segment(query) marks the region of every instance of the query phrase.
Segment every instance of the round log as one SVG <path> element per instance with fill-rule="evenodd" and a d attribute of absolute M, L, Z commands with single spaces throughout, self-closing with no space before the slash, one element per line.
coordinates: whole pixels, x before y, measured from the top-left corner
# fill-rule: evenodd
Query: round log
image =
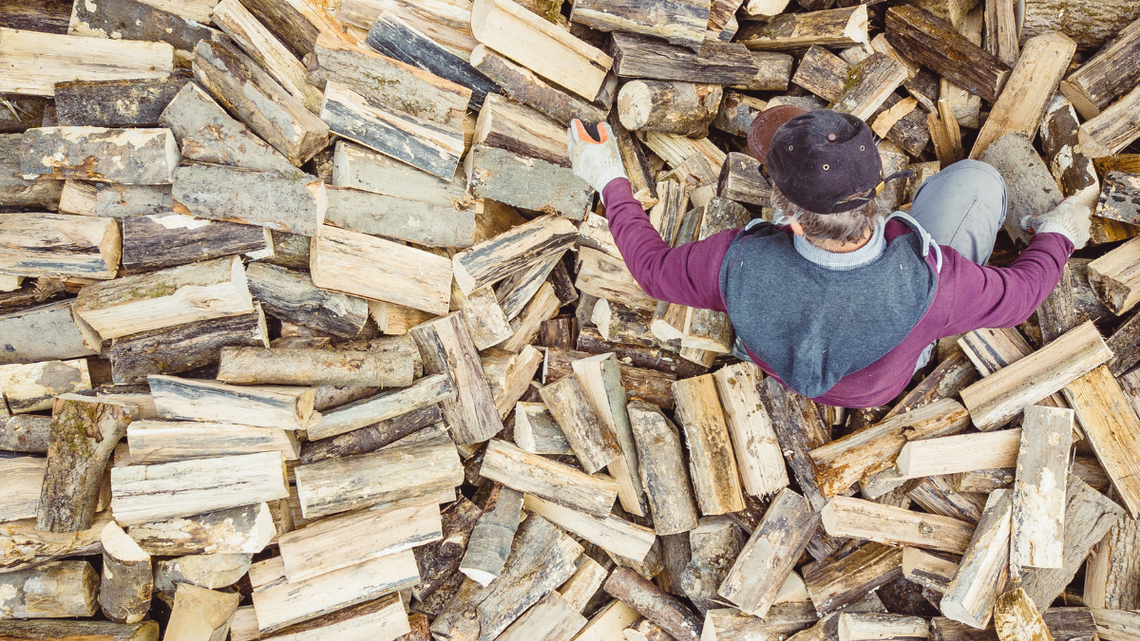
<path fill-rule="evenodd" d="M 618 95 L 618 112 L 621 123 L 628 129 L 673 134 L 699 138 L 707 135 L 709 125 L 718 112 L 722 96 L 722 88 L 716 85 L 671 81 L 636 80 L 624 84 Z"/>

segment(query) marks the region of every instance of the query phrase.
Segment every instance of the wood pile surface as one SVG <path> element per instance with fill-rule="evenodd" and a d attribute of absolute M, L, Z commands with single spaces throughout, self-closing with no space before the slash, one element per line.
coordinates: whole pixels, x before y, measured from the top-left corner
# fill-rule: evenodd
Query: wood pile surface
<path fill-rule="evenodd" d="M 386 641 L 1140 640 L 1140 148 L 1140 5 L 1133 0 L 474 0 L 0 0 L 0 513 L 0 639 Z M 865 119 L 878 136 L 886 174 L 911 168 L 914 178 L 892 186 L 893 205 L 905 210 L 922 181 L 964 157 L 991 162 L 1006 180 L 1011 222 L 1077 195 L 1094 210 L 1092 242 L 1070 260 L 1061 283 L 1026 324 L 946 338 L 906 392 L 887 407 L 838 409 L 814 404 L 730 355 L 734 331 L 724 314 L 659 302 L 641 290 L 624 265 L 594 191 L 571 172 L 564 131 L 571 118 L 611 123 L 636 195 L 665 239 L 676 246 L 767 216 L 771 188 L 743 139 L 755 115 L 778 104 L 837 109 Z M 992 264 L 1008 264 L 1028 238 L 1013 222 L 1000 237 Z"/>

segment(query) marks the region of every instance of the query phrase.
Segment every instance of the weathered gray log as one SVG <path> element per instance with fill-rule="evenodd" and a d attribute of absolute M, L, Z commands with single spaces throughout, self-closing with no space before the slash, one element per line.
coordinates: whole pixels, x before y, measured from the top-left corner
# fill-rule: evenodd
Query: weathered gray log
<path fill-rule="evenodd" d="M 55 93 L 57 120 L 61 126 L 136 127 L 159 127 L 162 112 L 189 79 L 187 75 L 176 74 L 166 79 L 119 80 L 90 82 L 79 81 L 56 84 Z"/>
<path fill-rule="evenodd" d="M 467 247 L 473 244 L 476 218 L 482 210 L 482 203 L 474 199 L 455 200 L 442 207 L 435 207 L 424 201 L 407 199 L 344 187 L 331 187 L 327 189 L 328 205 L 325 222 L 344 229 L 411 242 L 426 247 Z"/>
<path fill-rule="evenodd" d="M 127 274 L 134 274 L 237 254 L 242 254 L 255 259 L 266 257 L 273 249 L 272 239 L 268 229 L 251 225 L 203 220 L 177 213 L 131 216 L 122 219 L 122 267 Z"/>
<path fill-rule="evenodd" d="M 371 452 L 392 443 L 441 420 L 442 416 L 438 403 L 335 436 L 316 440 L 305 444 L 302 448 L 300 460 L 303 465 L 329 459 Z"/>
<path fill-rule="evenodd" d="M 622 567 L 614 571 L 607 580 L 604 586 L 606 592 L 629 606 L 643 616 L 661 627 L 678 641 L 699 641 L 703 625 L 700 619 L 685 605 L 630 569 Z"/>
<path fill-rule="evenodd" d="M 159 641 L 159 624 L 155 621 L 149 621 L 133 624 L 120 624 L 102 621 L 70 620 L 26 620 L 0 622 L 0 636 L 27 641 Z"/>
<path fill-rule="evenodd" d="M 162 125 L 170 128 L 181 144 L 183 160 L 244 167 L 257 170 L 291 171 L 295 170 L 288 160 L 267 143 L 257 136 L 244 124 L 230 116 L 208 93 L 195 83 L 186 83 L 161 114 L 160 121 Z"/>
<path fill-rule="evenodd" d="M 72 35 L 123 40 L 167 42 L 184 56 L 201 40 L 208 40 L 218 32 L 194 20 L 137 0 L 111 0 L 109 1 L 74 6 L 68 31 Z"/>
<path fill-rule="evenodd" d="M 662 38 L 674 45 L 681 45 L 699 49 L 704 40 L 710 17 L 710 3 L 706 0 L 686 0 L 679 2 L 671 2 L 667 0 L 657 0 L 653 2 L 633 1 L 617 3 L 594 0 L 575 0 L 571 14 L 571 21 L 583 24 L 599 31 L 617 31 L 638 33 Z"/>
<path fill-rule="evenodd" d="M 0 450 L 35 453 L 46 453 L 49 446 L 51 427 L 51 421 L 50 417 L 20 414 L 12 416 L 0 418 Z"/>
<path fill-rule="evenodd" d="M 0 134 L 0 207 L 34 207 L 38 209 L 57 210 L 59 205 L 63 183 L 48 177 L 28 179 L 24 178 L 20 171 L 20 163 L 23 134 Z"/>
<path fill-rule="evenodd" d="M 158 185 L 171 183 L 174 171 L 181 159 L 176 140 L 169 129 L 112 129 L 97 127 L 44 127 L 29 130 L 23 134 L 20 165 L 20 173 L 25 176 L 49 176 L 59 179 L 81 179 L 130 184 Z"/>
<path fill-rule="evenodd" d="M 0 316 L 0 365 L 16 363 L 31 363 L 55 360 L 63 360 L 94 355 L 99 349 L 101 340 L 74 312 L 74 301 L 69 300 L 46 304 Z M 1 445 L 0 449 L 12 449 Z"/>
<path fill-rule="evenodd" d="M 467 577 L 485 587 L 501 575 L 511 549 L 511 545 L 519 526 L 524 494 L 505 486 L 498 486 L 492 493 L 488 500 L 489 504 L 471 533 L 466 552 L 457 569 Z"/>
<path fill-rule="evenodd" d="M 249 289 L 254 298 L 262 304 L 266 312 L 280 319 L 341 337 L 350 338 L 357 336 L 368 321 L 368 308 L 366 300 L 317 288 L 308 274 L 272 265 L 253 263 L 248 267 L 247 276 Z"/>
<path fill-rule="evenodd" d="M 136 623 L 143 620 L 150 610 L 153 579 L 151 557 L 115 523 L 108 523 L 102 531 L 103 563 L 102 579 L 99 592 L 99 603 L 104 614 L 108 619 L 121 623 Z"/>
<path fill-rule="evenodd" d="M 260 171 L 221 165 L 196 164 L 180 167 L 174 174 L 172 195 L 195 216 L 215 220 L 227 220 L 265 226 L 280 231 L 285 231 L 314 237 L 323 223 L 328 204 L 327 195 L 323 182 L 319 178 L 297 172 Z"/>
<path fill-rule="evenodd" d="M 59 200 L 60 212 L 93 216 L 120 218 L 138 214 L 142 215 L 169 212 L 174 208 L 170 185 L 126 185 L 111 183 L 90 182 L 77 180 L 68 180 L 63 183 L 62 193 Z"/>
<path fill-rule="evenodd" d="M 1008 208 L 1003 228 L 1015 239 L 1027 242 L 1031 235 L 1020 227 L 1020 222 L 1024 217 L 1044 214 L 1061 202 L 1063 195 L 1055 180 L 1033 147 L 1028 136 L 1020 133 L 1011 133 L 1003 136 L 989 145 L 980 159 L 994 167 L 1002 176 L 1006 185 Z"/>
<path fill-rule="evenodd" d="M 751 53 L 743 46 L 737 43 L 705 42 L 699 55 L 686 47 L 670 45 L 658 39 L 639 34 L 619 32 L 612 33 L 614 52 L 614 73 L 621 77 L 736 85 L 751 82 L 757 75 L 759 68 Z"/>
<path fill-rule="evenodd" d="M 606 114 L 596 106 L 579 97 L 556 88 L 538 77 L 530 70 L 517 64 L 489 49 L 484 44 L 478 44 L 471 53 L 470 63 L 474 68 L 495 82 L 506 95 L 527 105 L 546 116 L 567 127 L 575 116 L 585 122 L 599 122 L 605 120 Z"/>
<path fill-rule="evenodd" d="M 482 145 L 474 145 L 467 156 L 464 165 L 469 187 L 474 195 L 529 210 L 557 214 L 573 220 L 583 220 L 587 212 L 593 191 L 591 187 L 579 178 L 568 168 L 536 158 L 525 158 L 506 150 Z"/>

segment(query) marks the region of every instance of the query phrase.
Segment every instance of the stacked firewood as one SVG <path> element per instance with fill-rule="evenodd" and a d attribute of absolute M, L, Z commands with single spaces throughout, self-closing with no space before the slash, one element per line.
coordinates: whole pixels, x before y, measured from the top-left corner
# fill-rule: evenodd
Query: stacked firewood
<path fill-rule="evenodd" d="M 634 641 L 1140 639 L 1140 368 L 1140 154 L 1128 152 L 1140 133 L 1140 6 L 1132 0 L 838 0 L 525 0 L 55 0 L 0 3 L 0 293 L 0 639 L 187 640 Z M 743 141 L 755 114 L 778 104 L 837 109 L 865 119 L 878 136 L 886 173 L 914 169 L 912 180 L 891 185 L 894 206 L 905 210 L 922 181 L 967 156 L 992 163 L 1008 184 L 1009 219 L 993 263 L 1006 264 L 1028 238 L 1015 221 L 1076 195 L 1095 209 L 1092 240 L 1031 320 L 1018 328 L 979 330 L 940 342 L 934 361 L 890 407 L 847 409 L 818 406 L 730 356 L 734 330 L 724 314 L 656 301 L 639 288 L 621 259 L 596 194 L 570 171 L 565 130 L 571 118 L 611 124 L 636 196 L 665 240 L 677 246 L 767 216 L 771 187 Z"/>

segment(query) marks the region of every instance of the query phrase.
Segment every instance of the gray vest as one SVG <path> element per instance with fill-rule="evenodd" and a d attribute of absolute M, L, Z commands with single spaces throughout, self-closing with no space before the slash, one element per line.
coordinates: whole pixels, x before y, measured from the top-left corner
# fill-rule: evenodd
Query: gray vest
<path fill-rule="evenodd" d="M 721 268 L 720 282 L 729 317 L 741 342 L 774 371 L 789 388 L 810 399 L 828 392 L 841 378 L 869 366 L 900 344 L 931 306 L 936 292 L 937 274 L 923 257 L 923 240 L 919 233 L 903 234 L 887 244 L 882 256 L 867 264 L 847 271 L 830 270 L 806 259 L 797 252 L 789 235 L 777 226 L 765 222 L 739 234 L 730 246 Z"/>

